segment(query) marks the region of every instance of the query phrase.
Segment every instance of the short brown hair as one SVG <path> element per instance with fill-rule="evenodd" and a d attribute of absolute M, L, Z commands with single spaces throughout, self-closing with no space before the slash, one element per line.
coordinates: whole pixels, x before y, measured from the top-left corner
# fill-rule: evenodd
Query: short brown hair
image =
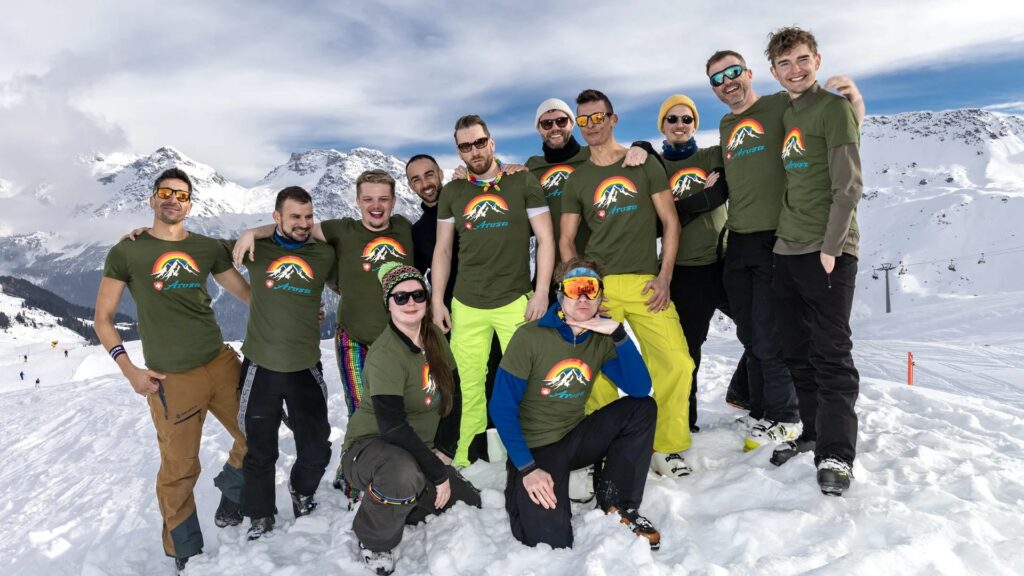
<path fill-rule="evenodd" d="M 391 194 L 394 198 L 396 184 L 394 178 L 384 170 L 380 169 L 371 169 L 363 172 L 357 177 L 356 184 L 356 192 L 358 195 L 362 184 L 367 183 L 372 183 L 385 184 L 389 185 Z"/>
<path fill-rule="evenodd" d="M 611 101 L 605 94 L 598 90 L 594 89 L 586 89 L 579 93 L 576 99 L 577 106 L 586 103 L 599 101 L 604 102 L 607 108 L 607 114 L 614 114 L 614 110 Z"/>
<path fill-rule="evenodd" d="M 298 186 L 289 186 L 279 191 L 276 198 L 275 205 L 275 211 L 281 214 L 285 201 L 292 200 L 300 204 L 305 204 L 312 203 L 312 198 L 308 192 L 303 188 Z"/>
<path fill-rule="evenodd" d="M 765 52 L 770 64 L 774 65 L 774 60 L 783 54 L 792 50 L 801 44 L 806 44 L 813 54 L 817 55 L 817 46 L 816 39 L 810 31 L 805 31 L 798 27 L 785 27 L 769 34 L 768 45 Z"/>
<path fill-rule="evenodd" d="M 453 135 L 457 140 L 457 132 L 460 130 L 467 129 L 477 125 L 481 126 L 486 136 L 490 137 L 489 130 L 485 121 L 480 116 L 473 114 L 465 115 L 461 117 L 456 121 L 454 129 Z"/>
<path fill-rule="evenodd" d="M 718 50 L 706 61 L 706 74 L 710 74 L 711 66 L 717 62 L 727 57 L 731 56 L 737 58 L 745 68 L 747 65 L 743 56 L 732 50 Z"/>

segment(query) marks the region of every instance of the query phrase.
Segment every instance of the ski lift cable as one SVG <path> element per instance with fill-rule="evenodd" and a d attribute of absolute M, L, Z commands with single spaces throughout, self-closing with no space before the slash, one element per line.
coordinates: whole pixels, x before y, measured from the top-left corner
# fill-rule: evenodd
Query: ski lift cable
<path fill-rule="evenodd" d="M 1013 248 L 999 249 L 992 251 L 988 250 L 981 252 L 949 258 L 938 258 L 934 260 L 911 262 L 898 261 L 898 265 L 907 268 L 931 264 L 937 264 L 960 261 L 965 261 L 979 259 L 986 260 L 993 256 L 998 256 L 1009 255 L 1019 253 L 1024 253 L 1024 247 L 1017 247 Z M 879 265 L 873 268 L 881 269 Z"/>

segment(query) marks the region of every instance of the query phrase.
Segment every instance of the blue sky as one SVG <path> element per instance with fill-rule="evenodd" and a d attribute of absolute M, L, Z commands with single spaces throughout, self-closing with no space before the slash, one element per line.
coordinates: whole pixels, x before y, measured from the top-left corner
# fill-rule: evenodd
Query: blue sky
<path fill-rule="evenodd" d="M 841 73 L 854 77 L 866 99 L 869 114 L 945 108 L 996 106 L 1011 112 L 1024 110 L 1024 2 L 973 0 L 968 11 L 958 0 L 869 0 L 855 3 L 789 2 L 781 19 L 778 7 L 744 2 L 741 12 L 724 13 L 719 2 L 668 3 L 653 0 L 569 2 L 524 1 L 501 5 L 459 0 L 437 5 L 407 0 L 354 3 L 225 0 L 221 2 L 140 0 L 98 0 L 84 4 L 41 0 L 5 8 L 0 34 L 0 178 L 22 186 L 85 155 L 115 152 L 149 153 L 167 144 L 249 186 L 295 152 L 317 147 L 350 148 L 362 145 L 404 157 L 417 152 L 434 153 L 447 168 L 457 163 L 451 138 L 451 124 L 463 113 L 477 113 L 489 120 L 500 155 L 520 160 L 539 151 L 539 140 L 531 125 L 536 104 L 552 95 L 570 101 L 582 88 L 599 88 L 611 96 L 620 115 L 619 140 L 656 139 L 655 115 L 662 99 L 678 91 L 694 97 L 702 117 L 700 138 L 707 142 L 725 108 L 712 95 L 704 74 L 704 60 L 717 49 L 732 48 L 746 55 L 760 93 L 778 90 L 761 53 L 769 30 L 795 23 L 816 33 L 823 59 L 819 78 Z"/>

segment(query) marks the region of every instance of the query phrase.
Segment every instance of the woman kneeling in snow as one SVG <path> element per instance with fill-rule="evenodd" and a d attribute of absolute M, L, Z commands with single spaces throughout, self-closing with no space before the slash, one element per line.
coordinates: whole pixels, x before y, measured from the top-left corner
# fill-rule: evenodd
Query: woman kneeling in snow
<path fill-rule="evenodd" d="M 599 266 L 592 261 L 576 257 L 563 266 L 557 290 L 557 301 L 542 318 L 519 327 L 508 345 L 496 376 L 489 412 L 510 457 L 505 495 L 513 536 L 531 547 L 543 542 L 557 548 L 573 546 L 568 483 L 571 471 L 604 461 L 603 471 L 595 474 L 597 503 L 606 513 L 615 512 L 634 533 L 649 540 L 653 550 L 660 546 L 660 533 L 638 511 L 643 496 L 658 407 L 650 396 L 651 378 L 641 356 L 619 322 L 598 315 L 603 288 Z M 599 373 L 603 374 L 628 395 L 587 416 L 583 409 Z"/>
<path fill-rule="evenodd" d="M 391 574 L 395 568 L 392 551 L 402 539 L 404 526 L 422 521 L 427 515 L 441 513 L 459 500 L 479 508 L 481 504 L 480 493 L 451 466 L 459 435 L 461 400 L 458 375 L 447 341 L 431 320 L 428 292 L 423 277 L 415 268 L 387 262 L 379 271 L 385 304 L 390 314 L 390 324 L 369 349 L 365 361 L 365 393 L 371 401 L 361 403 L 349 422 L 344 443 L 343 472 L 349 484 L 365 493 L 353 524 L 364 559 L 370 569 L 381 575 Z"/>

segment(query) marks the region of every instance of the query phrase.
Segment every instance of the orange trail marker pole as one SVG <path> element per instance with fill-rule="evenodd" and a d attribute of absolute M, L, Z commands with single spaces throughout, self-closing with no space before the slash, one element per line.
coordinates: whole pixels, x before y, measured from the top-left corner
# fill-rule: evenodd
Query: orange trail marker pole
<path fill-rule="evenodd" d="M 912 352 L 907 352 L 907 381 L 908 385 L 912 386 L 914 378 L 914 365 L 915 365 Z"/>

